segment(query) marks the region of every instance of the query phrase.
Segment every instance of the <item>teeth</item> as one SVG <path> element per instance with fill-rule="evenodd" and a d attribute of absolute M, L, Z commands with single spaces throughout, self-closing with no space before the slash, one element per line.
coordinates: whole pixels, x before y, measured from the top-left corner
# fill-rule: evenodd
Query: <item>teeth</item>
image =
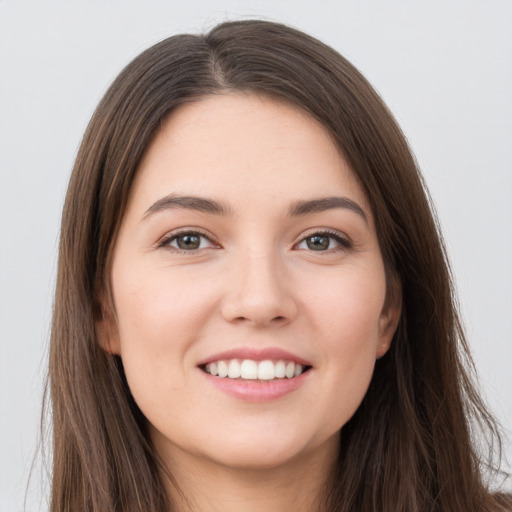
<path fill-rule="evenodd" d="M 241 374 L 241 370 L 240 363 L 236 360 L 231 360 L 228 367 L 228 377 L 232 379 L 240 378 Z"/>
<path fill-rule="evenodd" d="M 284 362 L 279 360 L 275 366 L 275 377 L 278 378 L 284 378 L 286 374 L 286 367 Z"/>
<path fill-rule="evenodd" d="M 228 374 L 228 367 L 225 361 L 220 361 L 219 360 L 217 369 L 219 378 L 220 377 L 226 377 Z"/>
<path fill-rule="evenodd" d="M 258 379 L 258 363 L 252 360 L 243 360 L 241 364 L 241 379 Z"/>
<path fill-rule="evenodd" d="M 261 380 L 270 380 L 274 379 L 275 375 L 275 370 L 274 365 L 272 361 L 261 361 L 258 366 L 258 379 Z"/>
<path fill-rule="evenodd" d="M 286 367 L 285 372 L 286 377 L 288 378 L 292 378 L 294 375 L 295 369 L 295 365 L 293 362 L 289 362 Z"/>
<path fill-rule="evenodd" d="M 241 361 L 236 358 L 231 360 L 222 360 L 206 364 L 205 371 L 211 375 L 223 378 L 254 380 L 268 380 L 298 377 L 303 373 L 304 369 L 303 365 L 296 363 L 290 361 L 286 362 L 282 360 L 276 361 L 266 360 L 258 362 L 253 360 L 247 359 Z"/>

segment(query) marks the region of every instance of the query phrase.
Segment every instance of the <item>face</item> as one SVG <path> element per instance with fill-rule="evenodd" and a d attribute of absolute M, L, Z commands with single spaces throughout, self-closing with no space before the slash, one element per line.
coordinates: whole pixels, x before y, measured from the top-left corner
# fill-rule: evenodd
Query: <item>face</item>
<path fill-rule="evenodd" d="M 115 246 L 111 276 L 116 321 L 103 321 L 97 326 L 104 348 L 121 356 L 131 392 L 148 421 L 152 439 L 165 460 L 180 456 L 238 468 L 274 467 L 295 460 L 336 452 L 339 430 L 355 412 L 369 385 L 376 359 L 386 353 L 398 320 L 398 308 L 385 304 L 386 288 L 385 272 L 368 201 L 349 167 L 323 127 L 301 110 L 281 102 L 252 95 L 228 94 L 215 96 L 181 107 L 165 122 L 142 160 Z"/>

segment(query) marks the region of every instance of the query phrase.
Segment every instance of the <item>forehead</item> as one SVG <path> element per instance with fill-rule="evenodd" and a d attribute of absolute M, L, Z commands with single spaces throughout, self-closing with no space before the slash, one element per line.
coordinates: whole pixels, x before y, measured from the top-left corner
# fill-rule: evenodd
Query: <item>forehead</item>
<path fill-rule="evenodd" d="M 286 102 L 263 96 L 239 93 L 229 93 L 207 97 L 197 102 L 181 106 L 168 117 L 148 148 L 140 164 L 131 197 L 137 202 L 147 203 L 162 195 L 174 192 L 183 193 L 201 193 L 236 202 L 261 196 L 276 199 L 302 199 L 305 194 L 317 197 L 341 193 L 367 205 L 366 198 L 353 173 L 324 126 L 303 110 Z"/>

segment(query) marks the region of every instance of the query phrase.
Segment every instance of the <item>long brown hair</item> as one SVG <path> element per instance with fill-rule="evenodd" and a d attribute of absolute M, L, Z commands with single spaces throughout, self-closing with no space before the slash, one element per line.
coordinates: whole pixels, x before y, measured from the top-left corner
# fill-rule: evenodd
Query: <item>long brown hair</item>
<path fill-rule="evenodd" d="M 260 21 L 236 21 L 219 25 L 205 35 L 179 35 L 168 38 L 143 52 L 121 72 L 97 107 L 84 136 L 71 177 L 63 213 L 55 304 L 51 339 L 49 376 L 53 422 L 53 481 L 51 497 L 51 512 L 170 511 L 170 505 L 159 477 L 158 460 L 146 433 L 146 422 L 128 390 L 121 360 L 100 348 L 94 326 L 99 314 L 98 293 L 110 298 L 109 261 L 140 159 L 163 121 L 178 105 L 228 91 L 248 91 L 280 98 L 309 112 L 328 129 L 369 197 L 388 276 L 402 288 L 402 317 L 390 351 L 376 363 L 373 379 L 363 403 L 341 431 L 341 451 L 331 487 L 322 506 L 331 511 L 457 512 L 505 510 L 507 498 L 489 493 L 482 476 L 483 470 L 492 466 L 489 453 L 475 450 L 475 441 L 482 431 L 499 446 L 497 427 L 472 385 L 472 364 L 458 317 L 449 267 L 431 205 L 410 149 L 392 115 L 363 76 L 337 52 L 310 36 L 280 24 Z"/>

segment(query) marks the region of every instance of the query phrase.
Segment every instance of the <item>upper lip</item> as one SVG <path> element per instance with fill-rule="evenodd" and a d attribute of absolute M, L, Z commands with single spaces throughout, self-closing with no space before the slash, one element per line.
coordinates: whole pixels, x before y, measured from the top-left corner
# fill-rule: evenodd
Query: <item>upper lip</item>
<path fill-rule="evenodd" d="M 304 366 L 313 366 L 310 362 L 286 350 L 274 347 L 264 347 L 258 348 L 242 347 L 228 350 L 214 354 L 202 360 L 198 364 L 198 366 L 204 365 L 215 361 L 235 359 L 248 359 L 257 361 L 270 360 L 278 361 L 279 360 L 283 360 L 290 361 L 301 364 Z"/>

